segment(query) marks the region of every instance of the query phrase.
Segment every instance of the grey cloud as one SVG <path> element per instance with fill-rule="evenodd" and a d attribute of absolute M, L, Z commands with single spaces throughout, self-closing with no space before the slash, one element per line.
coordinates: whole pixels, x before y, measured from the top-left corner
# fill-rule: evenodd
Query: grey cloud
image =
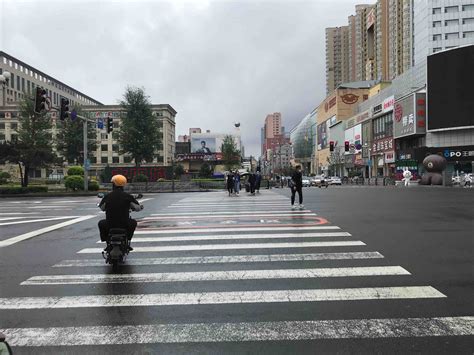
<path fill-rule="evenodd" d="M 4 1 L 2 5 L 1 43 L 5 51 L 105 103 L 116 103 L 121 97 L 126 85 L 143 86 L 154 103 L 170 103 L 177 111 L 177 134 L 184 134 L 189 127 L 199 127 L 221 132 L 232 131 L 233 122 L 240 120 L 243 140 L 248 154 L 260 154 L 260 128 L 267 113 L 279 111 L 288 130 L 316 106 L 325 94 L 325 46 L 324 27 L 346 25 L 348 15 L 352 13 L 356 0 L 324 1 L 222 1 L 205 4 L 190 2 L 175 2 L 49 1 Z"/>

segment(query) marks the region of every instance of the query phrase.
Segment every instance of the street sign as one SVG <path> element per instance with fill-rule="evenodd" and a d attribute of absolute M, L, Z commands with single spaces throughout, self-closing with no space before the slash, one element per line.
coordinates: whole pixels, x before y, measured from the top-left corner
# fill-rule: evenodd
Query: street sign
<path fill-rule="evenodd" d="M 102 129 L 104 128 L 104 124 L 102 119 L 100 117 L 97 122 L 97 128 Z"/>
<path fill-rule="evenodd" d="M 71 112 L 71 120 L 76 120 L 77 116 L 77 112 L 74 108 Z"/>
<path fill-rule="evenodd" d="M 90 170 L 90 166 L 91 162 L 90 164 L 90 159 L 86 159 L 84 166 L 85 171 L 86 170 Z"/>

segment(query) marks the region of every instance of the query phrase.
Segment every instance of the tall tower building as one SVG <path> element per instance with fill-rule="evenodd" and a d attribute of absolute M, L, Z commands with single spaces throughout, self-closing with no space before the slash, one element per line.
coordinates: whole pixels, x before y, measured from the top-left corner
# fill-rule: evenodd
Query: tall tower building
<path fill-rule="evenodd" d="M 343 26 L 339 27 L 326 28 L 326 90 L 328 95 L 331 92 L 341 84 L 350 81 L 349 74 L 349 26 Z"/>
<path fill-rule="evenodd" d="M 350 23 L 349 26 L 349 33 L 351 52 L 351 61 L 353 65 L 350 72 L 351 81 L 363 81 L 367 79 L 366 70 L 367 62 L 369 55 L 373 55 L 373 47 L 369 46 L 367 26 L 367 17 L 369 13 L 375 6 L 363 4 L 361 5 L 356 5 L 356 13 L 354 16 L 349 18 Z M 374 38 L 372 35 L 369 40 L 373 42 Z"/>
<path fill-rule="evenodd" d="M 413 31 L 412 0 L 389 0 L 388 8 L 389 20 L 389 78 L 392 79 L 408 70 L 413 64 Z"/>
<path fill-rule="evenodd" d="M 389 0 L 378 0 L 376 4 L 376 25 L 375 29 L 376 51 L 376 75 L 375 79 L 385 81 L 389 80 L 390 77 L 389 72 L 389 8 Z"/>

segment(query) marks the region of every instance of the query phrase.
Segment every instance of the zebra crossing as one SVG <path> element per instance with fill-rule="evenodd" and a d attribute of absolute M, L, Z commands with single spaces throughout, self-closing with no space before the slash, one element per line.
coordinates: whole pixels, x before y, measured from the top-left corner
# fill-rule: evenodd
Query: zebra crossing
<path fill-rule="evenodd" d="M 385 259 L 384 255 L 349 233 L 308 209 L 290 211 L 287 197 L 266 190 L 258 196 L 229 197 L 221 192 L 192 194 L 159 211 L 150 211 L 148 216 L 141 219 L 132 242 L 134 249 L 120 273 L 112 274 L 101 258 L 102 247 L 96 243 L 76 251 L 77 258 L 64 260 L 52 265 L 47 275 L 34 275 L 21 282 L 21 287 L 32 288 L 36 296 L 0 298 L 0 311 L 44 312 L 45 318 L 57 319 L 63 311 L 87 312 L 91 310 L 114 313 L 126 312 L 134 322 L 119 324 L 103 324 L 103 319 L 93 318 L 81 325 L 62 321 L 60 326 L 49 323 L 41 327 L 33 326 L 13 327 L 0 323 L 0 331 L 6 334 L 11 346 L 31 349 L 32 353 L 44 347 L 52 354 L 59 345 L 74 349 L 85 345 L 160 344 L 297 341 L 329 339 L 363 339 L 474 336 L 474 317 L 467 315 L 445 316 L 427 316 L 422 314 L 406 317 L 400 313 L 389 317 L 366 317 L 362 314 L 346 316 L 344 312 L 320 319 L 323 310 L 333 304 L 350 305 L 356 308 L 364 301 L 374 307 L 390 307 L 394 302 L 408 307 L 426 302 L 442 302 L 450 296 L 430 285 L 415 282 L 410 271 Z M 142 310 L 164 314 L 167 307 L 172 309 L 167 321 L 142 322 L 135 313 Z M 296 309 L 294 320 L 282 315 L 284 309 Z M 223 307 L 236 318 L 219 318 Z M 204 316 L 199 311 L 206 306 L 213 310 Z M 191 306 L 196 315 L 186 320 Z M 275 306 L 269 315 L 267 307 Z M 307 318 L 297 318 L 305 313 Z"/>

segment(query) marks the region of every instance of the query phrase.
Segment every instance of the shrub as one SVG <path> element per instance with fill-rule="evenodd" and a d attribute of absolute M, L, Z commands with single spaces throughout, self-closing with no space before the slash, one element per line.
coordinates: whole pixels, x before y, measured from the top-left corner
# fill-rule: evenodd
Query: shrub
<path fill-rule="evenodd" d="M 89 191 L 98 191 L 99 189 L 99 183 L 96 181 L 89 181 L 88 188 Z"/>
<path fill-rule="evenodd" d="M 67 172 L 68 176 L 83 176 L 84 174 L 84 169 L 82 167 L 78 166 L 73 166 L 69 168 Z"/>
<path fill-rule="evenodd" d="M 0 187 L 0 195 L 5 194 L 21 194 L 34 193 L 47 192 L 48 190 L 47 186 L 30 186 L 26 187 L 16 186 L 7 186 L 3 187 Z"/>
<path fill-rule="evenodd" d="M 66 177 L 65 182 L 65 187 L 74 191 L 81 190 L 83 190 L 84 186 L 84 180 L 82 176 L 74 175 Z"/>
<path fill-rule="evenodd" d="M 5 184 L 9 181 L 7 180 L 10 179 L 11 175 L 7 172 L 0 172 L 0 184 Z"/>
<path fill-rule="evenodd" d="M 148 178 L 147 176 L 142 174 L 140 174 L 136 175 L 133 179 L 133 182 L 139 183 L 142 182 L 148 182 Z"/>

